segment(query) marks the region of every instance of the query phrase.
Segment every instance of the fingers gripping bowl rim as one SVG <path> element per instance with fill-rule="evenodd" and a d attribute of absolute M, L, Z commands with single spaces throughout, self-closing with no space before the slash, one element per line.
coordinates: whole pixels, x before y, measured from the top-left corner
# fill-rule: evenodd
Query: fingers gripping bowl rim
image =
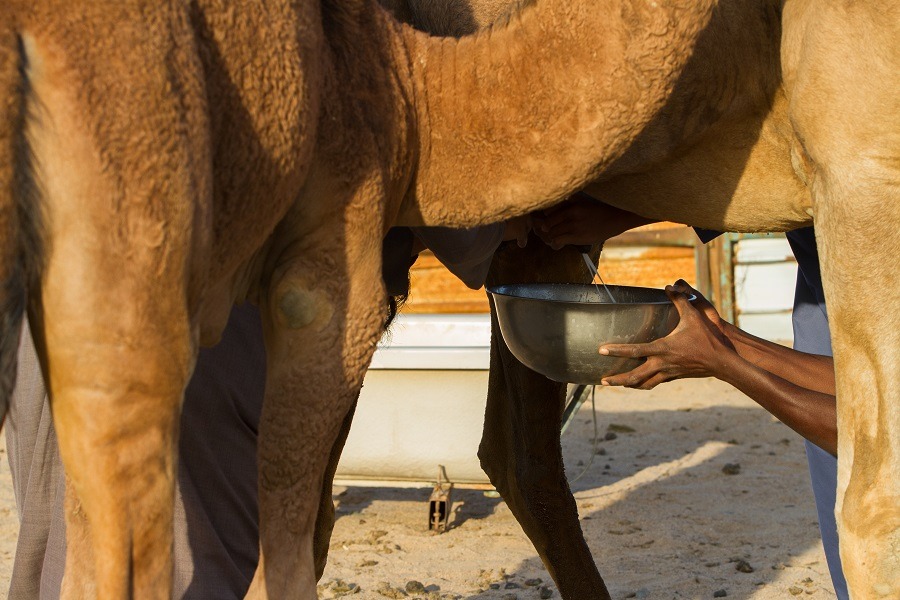
<path fill-rule="evenodd" d="M 646 343 L 667 335 L 674 329 L 679 320 L 678 311 L 663 289 L 608 285 L 616 301 L 614 305 L 606 295 L 599 295 L 594 284 L 558 284 L 514 284 L 495 286 L 488 289 L 494 301 L 501 333 L 512 354 L 529 368 L 555 381 L 580 384 L 599 384 L 604 377 L 629 371 L 640 365 L 643 359 L 599 355 L 598 349 L 601 344 L 621 344 Z"/>

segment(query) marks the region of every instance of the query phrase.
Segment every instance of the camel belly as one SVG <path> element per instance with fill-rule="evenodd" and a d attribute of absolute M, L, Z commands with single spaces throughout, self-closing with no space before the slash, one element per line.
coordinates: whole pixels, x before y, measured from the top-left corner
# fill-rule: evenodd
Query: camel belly
<path fill-rule="evenodd" d="M 640 173 L 619 175 L 590 185 L 586 191 L 607 203 L 655 219 L 672 221 L 723 231 L 747 232 L 766 231 L 787 231 L 812 224 L 810 192 L 794 171 L 791 150 L 793 135 L 786 116 L 786 100 L 779 92 L 769 113 L 757 118 L 718 122 L 697 142 Z"/>

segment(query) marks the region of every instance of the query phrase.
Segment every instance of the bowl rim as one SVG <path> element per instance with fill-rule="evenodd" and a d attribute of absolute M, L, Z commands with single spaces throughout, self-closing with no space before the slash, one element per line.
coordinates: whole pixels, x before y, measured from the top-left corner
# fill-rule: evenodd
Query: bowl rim
<path fill-rule="evenodd" d="M 658 305 L 673 304 L 668 298 L 658 301 L 620 303 L 616 302 L 561 300 L 532 297 L 497 291 L 498 288 L 509 287 L 536 286 L 544 286 L 548 287 L 561 286 L 591 287 L 603 284 L 585 283 L 566 283 L 535 282 L 531 283 L 518 283 L 500 284 L 486 288 L 487 292 L 493 295 L 523 300 L 561 304 L 612 306 L 618 305 L 627 306 Z M 633 286 L 614 284 L 606 284 L 611 289 L 633 289 L 661 291 L 665 289 L 643 286 Z M 694 293 L 687 298 L 691 303 L 698 298 Z"/>

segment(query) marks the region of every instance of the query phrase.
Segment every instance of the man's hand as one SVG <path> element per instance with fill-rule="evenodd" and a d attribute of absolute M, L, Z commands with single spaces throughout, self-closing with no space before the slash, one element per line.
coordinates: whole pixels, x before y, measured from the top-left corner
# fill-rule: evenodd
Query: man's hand
<path fill-rule="evenodd" d="M 506 221 L 503 236 L 503 241 L 516 240 L 519 247 L 522 248 L 526 247 L 529 234 L 533 227 L 532 219 L 531 215 L 523 215 Z"/>
<path fill-rule="evenodd" d="M 698 295 L 693 306 L 688 297 L 674 286 L 667 286 L 666 292 L 678 311 L 680 320 L 675 329 L 668 336 L 646 344 L 610 344 L 599 347 L 599 353 L 605 355 L 647 359 L 642 365 L 626 373 L 607 377 L 602 381 L 602 385 L 621 386 L 643 389 L 651 389 L 660 383 L 680 378 L 717 377 L 727 369 L 739 368 L 737 363 L 743 360 L 736 353 L 733 345 L 720 328 L 723 322 L 711 304 L 684 282 L 679 280 L 680 288 Z"/>
<path fill-rule="evenodd" d="M 679 378 L 712 376 L 732 385 L 808 440 L 836 456 L 837 450 L 836 406 L 833 361 L 828 357 L 806 354 L 757 338 L 722 320 L 712 305 L 683 282 L 679 281 L 675 286 L 669 286 L 666 291 L 678 310 L 680 322 L 670 335 L 647 344 L 604 345 L 599 348 L 600 354 L 637 358 L 646 357 L 645 363 L 627 373 L 607 377 L 600 383 L 650 390 L 660 383 Z M 692 304 L 679 290 L 696 293 L 698 298 Z"/>
<path fill-rule="evenodd" d="M 693 288 L 684 279 L 679 279 L 671 286 L 675 291 L 688 297 L 694 296 L 696 298 L 691 302 L 691 306 L 698 311 L 713 325 L 724 335 L 727 337 L 727 326 L 731 325 L 721 317 L 712 303 L 703 296 L 700 292 Z"/>
<path fill-rule="evenodd" d="M 608 239 L 635 227 L 652 222 L 651 220 L 606 204 L 582 192 L 578 192 L 569 199 L 549 209 L 532 214 L 535 232 L 547 245 L 556 250 L 568 245 L 582 246 L 587 245 L 602 244 Z"/>

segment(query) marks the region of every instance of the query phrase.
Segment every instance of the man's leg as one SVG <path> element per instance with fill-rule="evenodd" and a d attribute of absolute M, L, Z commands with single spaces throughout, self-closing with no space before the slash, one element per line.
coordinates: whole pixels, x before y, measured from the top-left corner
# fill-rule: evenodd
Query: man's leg
<path fill-rule="evenodd" d="M 41 371 L 27 322 L 25 321 L 18 355 L 16 388 L 13 392 L 5 430 L 8 457 L 19 519 L 19 531 L 8 596 L 12 598 L 27 600 L 58 597 L 65 556 L 65 548 L 54 545 L 54 540 L 64 540 L 65 528 L 62 500 L 64 492 L 64 476 L 48 401 Z"/>
<path fill-rule="evenodd" d="M 829 328 L 813 227 L 788 232 L 787 237 L 798 263 L 798 275 L 792 319 L 794 332 L 794 348 L 804 352 L 830 356 L 832 352 Z M 839 600 L 845 600 L 849 597 L 840 559 L 835 514 L 837 479 L 837 459 L 810 442 L 805 441 L 810 475 L 818 516 L 819 526 L 824 549 L 836 595 Z"/>
<path fill-rule="evenodd" d="M 837 475 L 837 459 L 811 442 L 806 441 L 806 449 L 812 486 L 815 498 L 820 531 L 828 565 L 836 595 L 839 600 L 845 600 L 849 598 L 846 581 L 843 574 L 839 552 L 837 528 L 834 510 L 836 499 Z"/>

